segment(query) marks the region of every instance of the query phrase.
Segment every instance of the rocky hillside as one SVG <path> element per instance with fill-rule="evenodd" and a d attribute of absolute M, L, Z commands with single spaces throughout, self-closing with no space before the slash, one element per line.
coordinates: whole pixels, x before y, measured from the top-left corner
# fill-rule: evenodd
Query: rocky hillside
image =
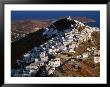
<path fill-rule="evenodd" d="M 60 77 L 65 76 L 75 76 L 73 77 L 86 76 L 93 77 L 100 76 L 100 29 L 96 27 L 91 27 L 83 24 L 83 23 L 76 20 L 74 20 L 70 17 L 66 18 L 64 18 L 56 21 L 49 26 L 50 27 L 43 28 L 36 32 L 29 34 L 25 37 L 17 41 L 12 43 L 12 54 L 11 52 L 12 58 L 12 66 L 15 66 L 16 63 L 16 67 L 12 67 L 12 76 L 16 77 L 16 76 L 20 77 L 29 76 L 35 76 L 40 77 L 45 76 L 43 77 L 50 76 Z"/>

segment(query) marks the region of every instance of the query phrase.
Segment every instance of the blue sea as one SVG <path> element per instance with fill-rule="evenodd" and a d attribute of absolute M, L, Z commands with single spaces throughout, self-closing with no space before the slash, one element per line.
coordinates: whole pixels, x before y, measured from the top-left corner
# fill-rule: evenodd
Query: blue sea
<path fill-rule="evenodd" d="M 11 20 L 27 20 L 25 19 L 34 20 L 32 19 L 36 20 L 34 19 L 47 20 L 57 20 L 59 18 L 66 17 L 64 16 L 78 17 L 85 17 L 90 18 L 96 20 L 96 22 L 90 22 L 86 25 L 88 25 L 92 27 L 100 27 L 100 11 L 11 11 Z"/>

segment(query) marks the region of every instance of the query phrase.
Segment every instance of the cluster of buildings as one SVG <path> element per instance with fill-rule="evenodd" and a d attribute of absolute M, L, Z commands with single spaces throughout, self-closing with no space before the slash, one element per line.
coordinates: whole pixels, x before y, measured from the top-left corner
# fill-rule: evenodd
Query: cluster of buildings
<path fill-rule="evenodd" d="M 18 40 L 26 36 L 25 32 L 24 34 L 17 33 L 15 32 L 11 32 L 11 42 L 17 41 Z"/>
<path fill-rule="evenodd" d="M 44 31 L 43 35 L 47 35 L 49 37 L 53 35 L 51 34 L 56 34 L 56 36 L 52 38 L 43 44 L 38 47 L 34 47 L 31 51 L 29 51 L 22 56 L 24 57 L 20 59 L 22 60 L 18 60 L 17 63 L 19 66 L 20 67 L 16 69 L 12 69 L 12 73 L 11 73 L 13 77 L 19 77 L 32 76 L 36 76 L 36 74 L 40 74 L 40 76 L 46 76 L 54 74 L 55 68 L 60 66 L 61 65 L 61 61 L 60 58 L 58 58 L 55 56 L 64 52 L 69 52 L 76 53 L 75 48 L 78 48 L 79 44 L 90 39 L 91 39 L 91 33 L 94 31 L 99 31 L 98 27 L 97 29 L 92 27 L 86 26 L 82 23 L 78 21 L 75 20 L 77 28 L 76 28 L 71 25 L 72 27 L 69 29 L 63 31 L 65 32 L 59 31 L 55 29 L 50 29 L 46 28 L 45 33 Z M 99 50 L 95 50 L 95 48 L 87 48 L 87 52 L 85 52 L 82 54 L 75 57 L 78 58 L 87 58 L 91 55 L 90 52 L 91 51 L 93 50 L 95 56 L 94 58 L 94 62 L 97 63 L 99 62 L 99 57 L 100 53 Z M 77 29 L 81 27 L 83 27 L 85 28 L 81 30 L 80 31 Z M 45 68 L 40 72 L 40 71 L 43 66 Z M 40 73 L 38 73 L 39 71 Z M 70 17 L 69 18 L 70 20 Z"/>

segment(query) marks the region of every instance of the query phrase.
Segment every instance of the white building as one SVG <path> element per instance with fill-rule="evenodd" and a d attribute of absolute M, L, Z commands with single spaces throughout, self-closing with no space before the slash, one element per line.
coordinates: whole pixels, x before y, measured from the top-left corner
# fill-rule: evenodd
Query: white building
<path fill-rule="evenodd" d="M 29 75 L 30 74 L 37 72 L 36 70 L 32 69 L 29 71 Z"/>
<path fill-rule="evenodd" d="M 53 49 L 56 47 L 52 46 L 52 50 Z"/>
<path fill-rule="evenodd" d="M 46 64 L 46 70 L 48 71 L 50 69 L 50 65 L 48 64 Z"/>
<path fill-rule="evenodd" d="M 63 51 L 67 52 L 68 51 L 66 45 L 63 50 Z"/>
<path fill-rule="evenodd" d="M 56 67 L 60 66 L 60 58 L 56 58 L 54 59 L 55 63 L 54 62 L 55 66 Z"/>
<path fill-rule="evenodd" d="M 41 60 L 41 61 L 46 62 L 48 61 L 48 56 L 44 56 L 46 57 L 42 57 Z"/>
<path fill-rule="evenodd" d="M 95 47 L 91 47 L 91 48 L 93 51 L 97 49 Z"/>
<path fill-rule="evenodd" d="M 22 56 L 24 56 L 23 59 L 27 62 L 25 63 L 30 63 L 31 61 L 30 54 L 28 53 L 26 53 Z"/>
<path fill-rule="evenodd" d="M 76 58 L 78 59 L 82 58 L 82 55 L 77 55 Z"/>
<path fill-rule="evenodd" d="M 52 49 L 47 50 L 49 51 L 49 54 L 52 54 L 53 53 Z"/>
<path fill-rule="evenodd" d="M 55 69 L 56 68 L 50 68 L 48 71 L 48 75 L 50 75 L 54 73 Z"/>
<path fill-rule="evenodd" d="M 39 61 L 37 62 L 32 63 L 29 65 L 31 66 L 28 66 L 26 67 L 28 67 L 32 66 L 30 67 L 34 67 L 35 68 L 36 67 L 37 69 L 37 67 L 45 65 L 44 64 L 44 62 L 43 61 Z"/>
<path fill-rule="evenodd" d="M 63 43 L 65 46 L 69 44 L 71 42 L 67 41 L 64 41 Z"/>
<path fill-rule="evenodd" d="M 72 20 L 70 16 L 66 19 L 71 20 Z"/>
<path fill-rule="evenodd" d="M 91 51 L 91 49 L 89 48 L 87 48 L 87 51 Z"/>
<path fill-rule="evenodd" d="M 82 54 L 82 58 L 84 59 L 89 57 L 90 53 L 88 52 L 86 52 Z"/>
<path fill-rule="evenodd" d="M 100 50 L 94 50 L 94 54 L 92 55 L 100 55 Z"/>
<path fill-rule="evenodd" d="M 52 61 L 49 61 L 48 65 L 52 67 L 55 67 L 54 61 L 50 60 Z"/>
<path fill-rule="evenodd" d="M 76 46 L 76 44 L 72 44 L 70 45 L 69 46 L 69 52 L 74 52 L 75 54 L 75 50 L 74 50 Z"/>
<path fill-rule="evenodd" d="M 100 57 L 94 57 L 94 63 L 99 63 L 100 61 Z"/>
<path fill-rule="evenodd" d="M 60 66 L 60 58 L 54 58 L 56 59 L 52 59 L 51 62 L 50 60 L 48 65 L 52 67 L 56 67 Z"/>
<path fill-rule="evenodd" d="M 29 77 L 31 75 L 27 74 L 22 74 L 22 77 Z"/>
<path fill-rule="evenodd" d="M 43 33 L 43 35 L 47 34 L 49 30 L 47 27 Z"/>
<path fill-rule="evenodd" d="M 70 48 L 69 52 L 74 52 L 75 53 L 74 49 Z"/>
<path fill-rule="evenodd" d="M 23 55 L 25 58 L 30 57 L 30 54 L 28 53 L 26 53 Z"/>
<path fill-rule="evenodd" d="M 39 61 L 38 58 L 35 58 L 35 62 L 38 62 Z"/>
<path fill-rule="evenodd" d="M 40 58 L 41 58 L 45 57 L 46 53 L 45 52 L 41 52 L 40 54 Z"/>
<path fill-rule="evenodd" d="M 32 63 L 28 66 L 26 66 L 26 70 L 33 70 L 31 69 L 36 70 L 38 69 L 38 66 L 34 63 Z"/>
<path fill-rule="evenodd" d="M 35 64 L 38 66 L 43 66 L 44 64 L 44 62 L 43 61 L 39 61 Z"/>

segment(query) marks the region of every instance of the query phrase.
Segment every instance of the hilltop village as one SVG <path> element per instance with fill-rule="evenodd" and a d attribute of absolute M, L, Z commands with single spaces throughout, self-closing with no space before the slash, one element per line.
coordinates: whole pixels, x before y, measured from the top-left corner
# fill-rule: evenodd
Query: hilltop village
<path fill-rule="evenodd" d="M 12 77 L 65 77 L 72 76 L 76 77 L 89 76 L 89 77 L 100 76 L 100 29 L 96 27 L 91 27 L 80 22 L 76 20 L 74 20 L 75 24 L 71 24 L 69 28 L 59 31 L 55 25 L 53 24 L 54 27 L 48 27 L 44 29 L 42 35 L 46 38 L 51 38 L 43 44 L 37 47 L 37 46 L 34 47 L 26 53 L 18 60 L 16 62 L 17 65 L 16 68 L 13 68 L 11 74 Z M 70 16 L 66 19 L 69 20 L 73 20 Z"/>

